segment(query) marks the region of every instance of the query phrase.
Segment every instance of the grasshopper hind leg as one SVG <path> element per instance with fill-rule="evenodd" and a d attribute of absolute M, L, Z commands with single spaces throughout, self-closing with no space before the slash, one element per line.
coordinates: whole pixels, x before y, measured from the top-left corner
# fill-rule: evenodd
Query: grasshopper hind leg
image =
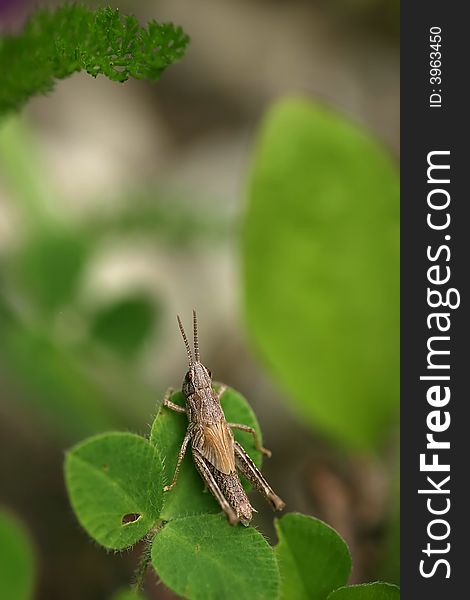
<path fill-rule="evenodd" d="M 236 463 L 238 468 L 245 477 L 266 500 L 270 503 L 274 510 L 281 510 L 285 507 L 285 503 L 280 497 L 276 495 L 263 476 L 241 445 L 235 441 L 234 446 Z"/>
<path fill-rule="evenodd" d="M 196 467 L 202 478 L 206 486 L 211 492 L 220 505 L 222 509 L 225 513 L 231 525 L 236 525 L 239 520 L 236 513 L 232 508 L 222 492 L 207 463 L 201 454 L 193 448 L 193 457 Z"/>
<path fill-rule="evenodd" d="M 230 524 L 234 525 L 239 522 L 246 526 L 250 524 L 254 510 L 251 505 L 241 484 L 237 472 L 226 474 L 221 472 L 204 458 L 197 450 L 193 449 L 193 457 L 197 468 L 206 486 L 214 496 L 226 514 Z"/>

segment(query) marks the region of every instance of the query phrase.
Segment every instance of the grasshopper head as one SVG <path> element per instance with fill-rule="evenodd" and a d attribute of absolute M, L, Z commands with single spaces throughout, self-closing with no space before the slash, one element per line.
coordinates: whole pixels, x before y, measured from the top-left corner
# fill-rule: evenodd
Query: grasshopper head
<path fill-rule="evenodd" d="M 183 384 L 183 392 L 185 396 L 192 394 L 197 391 L 206 388 L 211 388 L 212 384 L 211 373 L 202 363 L 198 362 L 192 364 L 186 374 Z"/>
<path fill-rule="evenodd" d="M 186 374 L 183 384 L 183 392 L 185 396 L 189 396 L 197 391 L 208 387 L 210 388 L 212 384 L 212 373 L 200 361 L 196 312 L 193 309 L 194 354 L 196 356 L 193 358 L 190 346 L 180 318 L 181 317 L 177 316 L 178 323 L 188 355 L 189 369 Z"/>

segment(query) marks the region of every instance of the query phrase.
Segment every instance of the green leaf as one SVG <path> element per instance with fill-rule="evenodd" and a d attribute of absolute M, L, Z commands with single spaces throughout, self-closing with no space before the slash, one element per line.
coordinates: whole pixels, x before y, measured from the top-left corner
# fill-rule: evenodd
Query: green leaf
<path fill-rule="evenodd" d="M 88 255 L 87 241 L 69 231 L 62 231 L 49 229 L 36 235 L 26 243 L 13 263 L 14 276 L 18 281 L 30 301 L 35 301 L 47 312 L 55 311 L 63 305 L 70 302 L 74 299 L 80 281 L 80 277 Z"/>
<path fill-rule="evenodd" d="M 91 332 L 95 339 L 124 358 L 133 358 L 143 346 L 151 334 L 155 323 L 155 318 L 158 314 L 153 301 L 146 295 L 134 295 L 120 299 L 115 302 L 100 309 L 94 315 Z"/>
<path fill-rule="evenodd" d="M 249 334 L 301 416 L 314 428 L 319 428 L 343 442 L 367 449 L 377 447 L 397 416 L 398 404 L 399 308 L 399 188 L 396 168 L 382 148 L 358 127 L 322 107 L 302 99 L 287 99 L 274 106 L 262 127 L 256 150 L 243 237 L 245 304 Z"/>
<path fill-rule="evenodd" d="M 0 329 L 2 333 L 2 342 L 0 346 L 0 357 L 4 366 L 21 390 L 20 397 L 34 406 L 35 412 L 48 426 L 59 432 L 75 439 L 121 424 L 125 421 L 122 410 L 110 405 L 110 400 L 103 391 L 84 371 L 65 348 L 51 338 L 50 332 L 27 326 L 12 312 L 7 304 L 0 299 Z"/>
<path fill-rule="evenodd" d="M 165 69 L 184 55 L 189 39 L 182 29 L 172 24 L 160 24 L 152 19 L 146 28 L 141 28 L 134 16 L 121 16 L 118 10 L 107 7 L 93 11 L 85 6 L 76 4 L 66 5 L 53 10 L 40 9 L 31 17 L 20 34 L 0 37 L 0 71 L 3 77 L 0 93 L 0 115 L 24 104 L 32 95 L 52 91 L 56 79 L 63 79 L 82 69 L 93 76 L 104 75 L 114 81 L 125 82 L 129 77 L 157 81 Z"/>
<path fill-rule="evenodd" d="M 147 440 L 134 434 L 113 432 L 90 438 L 72 448 L 67 454 L 65 464 L 65 475 L 67 488 L 72 506 L 80 523 L 91 537 L 106 548 L 121 549 L 131 546 L 143 537 L 159 520 L 163 499 L 162 465 L 158 452 Z"/>
<path fill-rule="evenodd" d="M 32 545 L 28 535 L 21 524 L 5 510 L 1 509 L 0 514 L 0 598 L 11 600 L 27 600 L 32 598 L 34 579 L 34 559 Z"/>
<path fill-rule="evenodd" d="M 391 584 L 379 582 L 351 586 L 343 587 L 333 592 L 328 596 L 328 600 L 399 600 L 400 596 L 400 589 L 396 586 Z"/>
<path fill-rule="evenodd" d="M 275 521 L 279 542 L 275 548 L 275 552 L 279 565 L 281 577 L 281 600 L 325 600 L 330 592 L 346 583 L 351 570 L 351 557 L 346 544 L 336 531 L 321 521 L 301 514 L 290 513 Z"/>
<path fill-rule="evenodd" d="M 152 548 L 152 563 L 159 576 L 166 585 L 179 595 L 190 600 L 230 599 L 271 600 L 277 598 L 279 590 L 279 573 L 272 549 L 264 538 L 256 529 L 229 525 L 224 517 L 219 515 L 201 515 L 172 520 L 155 537 Z"/>
<path fill-rule="evenodd" d="M 193 463 L 190 446 L 182 463 L 177 485 L 170 491 L 165 493 L 165 503 L 161 518 L 168 520 L 173 518 L 204 513 L 214 513 L 220 511 L 220 507 L 210 492 L 204 490 L 204 484 Z M 164 460 L 164 477 L 167 484 L 172 481 L 178 455 L 187 427 L 187 415 L 177 413 L 165 407 L 161 406 L 153 423 L 149 440 L 158 448 L 160 455 Z M 228 422 L 245 424 L 256 429 L 261 439 L 260 429 L 255 415 L 246 400 L 235 390 L 228 388 L 221 398 L 221 404 Z M 243 446 L 257 466 L 261 468 L 261 454 L 255 449 L 252 436 L 245 432 L 234 430 L 234 437 Z M 185 405 L 184 397 L 181 392 L 177 392 L 172 395 L 171 401 L 181 406 Z M 243 482 L 246 490 L 248 485 Z"/>

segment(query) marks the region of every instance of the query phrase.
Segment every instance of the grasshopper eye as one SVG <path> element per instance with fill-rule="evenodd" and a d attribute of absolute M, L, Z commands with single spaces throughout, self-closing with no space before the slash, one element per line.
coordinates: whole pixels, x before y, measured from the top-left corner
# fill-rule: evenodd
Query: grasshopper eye
<path fill-rule="evenodd" d="M 207 369 L 209 377 L 212 378 L 212 373 L 210 369 Z"/>

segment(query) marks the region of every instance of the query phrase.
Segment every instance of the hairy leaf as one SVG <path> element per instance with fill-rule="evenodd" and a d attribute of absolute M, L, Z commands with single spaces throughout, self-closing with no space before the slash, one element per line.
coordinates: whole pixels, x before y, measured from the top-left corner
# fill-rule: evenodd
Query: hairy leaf
<path fill-rule="evenodd" d="M 328 600 L 399 600 L 400 596 L 400 589 L 396 586 L 391 584 L 379 582 L 375 582 L 373 583 L 343 587 L 333 592 L 328 596 Z"/>
<path fill-rule="evenodd" d="M 0 598 L 14 600 L 28 600 L 32 598 L 34 575 L 34 560 L 31 542 L 22 525 L 9 513 L 1 508 L 0 513 Z"/>
<path fill-rule="evenodd" d="M 249 203 L 244 226 L 244 269 L 245 303 L 249 334 L 303 418 L 314 428 L 320 428 L 342 442 L 369 449 L 376 448 L 397 416 L 398 405 L 399 273 L 398 220 L 399 192 L 397 171 L 383 149 L 363 131 L 339 116 L 306 100 L 287 99 L 274 106 L 264 124 L 257 147 L 249 193 Z"/>
<path fill-rule="evenodd" d="M 118 10 L 107 7 L 93 11 L 82 5 L 73 4 L 60 7 L 54 10 L 40 9 L 29 20 L 20 34 L 0 37 L 0 71 L 2 75 L 2 84 L 0 88 L 0 114 L 19 107 L 35 94 L 49 92 L 53 87 L 56 79 L 63 79 L 82 69 L 93 76 L 104 75 L 114 81 L 124 82 L 129 78 L 157 80 L 166 68 L 184 55 L 189 39 L 182 29 L 172 24 L 160 24 L 153 20 L 143 29 L 134 16 L 121 16 Z"/>
<path fill-rule="evenodd" d="M 286 600 L 325 600 L 330 592 L 346 583 L 351 569 L 351 557 L 346 544 L 336 531 L 321 521 L 301 514 L 289 513 L 275 521 L 279 542 L 275 548 L 275 552 L 279 565 L 281 577 L 281 599 Z"/>
<path fill-rule="evenodd" d="M 182 464 L 177 484 L 171 491 L 165 493 L 165 503 L 161 518 L 167 519 L 202 513 L 213 513 L 222 510 L 210 492 L 204 490 L 204 484 L 193 462 L 190 445 Z M 187 427 L 187 415 L 177 413 L 161 405 L 152 426 L 150 440 L 158 449 L 164 461 L 164 476 L 167 483 L 172 481 L 178 455 Z M 221 398 L 221 404 L 228 422 L 242 423 L 255 428 L 260 433 L 260 429 L 256 417 L 248 403 L 238 392 L 229 387 Z M 252 436 L 245 432 L 233 430 L 235 439 L 240 442 L 259 468 L 261 464 L 261 454 L 255 449 Z M 177 392 L 172 395 L 171 401 L 184 407 L 184 397 L 181 392 Z"/>
<path fill-rule="evenodd" d="M 89 535 L 106 548 L 121 549 L 131 546 L 143 537 L 159 520 L 163 499 L 162 465 L 158 452 L 147 440 L 134 434 L 113 432 L 90 438 L 72 448 L 67 454 L 65 464 L 65 473 L 67 488 L 72 506 L 79 521 Z"/>
<path fill-rule="evenodd" d="M 219 515 L 201 515 L 172 520 L 155 537 L 152 548 L 152 563 L 162 581 L 180 596 L 194 600 L 217 600 L 222 598 L 226 600 L 246 598 L 252 600 L 271 600 L 278 597 L 279 587 L 279 573 L 272 549 L 264 538 L 256 529 L 229 525 L 224 517 Z"/>

